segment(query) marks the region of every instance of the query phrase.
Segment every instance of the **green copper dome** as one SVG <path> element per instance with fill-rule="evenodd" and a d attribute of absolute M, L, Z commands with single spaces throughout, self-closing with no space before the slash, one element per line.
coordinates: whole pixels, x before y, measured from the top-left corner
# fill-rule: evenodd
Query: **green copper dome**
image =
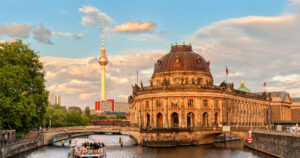
<path fill-rule="evenodd" d="M 251 93 L 251 92 L 248 88 L 244 86 L 244 82 L 242 79 L 241 84 L 241 88 L 240 86 L 237 90 L 249 93 Z"/>

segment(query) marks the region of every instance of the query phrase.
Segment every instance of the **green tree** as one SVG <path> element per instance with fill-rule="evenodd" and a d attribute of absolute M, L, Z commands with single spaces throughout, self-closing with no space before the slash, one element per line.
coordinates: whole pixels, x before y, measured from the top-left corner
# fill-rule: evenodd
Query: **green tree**
<path fill-rule="evenodd" d="M 67 120 L 67 115 L 68 113 L 64 107 L 57 105 L 50 105 L 49 107 L 48 105 L 45 116 L 46 122 L 46 124 L 49 128 L 50 116 L 51 118 L 51 126 L 54 127 L 64 127 L 68 125 Z"/>
<path fill-rule="evenodd" d="M 90 117 L 90 110 L 89 106 L 86 106 L 85 111 L 85 115 L 89 117 Z"/>
<path fill-rule="evenodd" d="M 78 111 L 77 110 L 73 110 L 68 113 L 68 118 L 67 123 L 68 121 L 68 126 L 80 126 L 89 125 L 90 123 L 90 121 L 89 117 L 85 116 L 87 115 L 82 114 Z"/>
<path fill-rule="evenodd" d="M 51 127 L 57 127 L 76 126 L 83 126 L 90 125 L 90 118 L 84 114 L 83 115 L 80 111 L 74 110 L 73 110 L 69 112 L 67 111 L 65 106 L 55 105 L 51 105 L 47 107 L 47 108 L 45 116 L 46 120 L 46 126 L 49 127 L 50 117 L 51 115 Z"/>
<path fill-rule="evenodd" d="M 27 132 L 33 128 L 42 125 L 45 111 L 48 103 L 48 93 L 45 89 L 45 83 L 44 75 L 43 66 L 39 59 L 38 53 L 34 52 L 34 50 L 30 49 L 28 45 L 21 43 L 23 41 L 19 40 L 15 42 L 0 43 L 0 127 L 7 129 L 15 129 L 19 132 Z"/>

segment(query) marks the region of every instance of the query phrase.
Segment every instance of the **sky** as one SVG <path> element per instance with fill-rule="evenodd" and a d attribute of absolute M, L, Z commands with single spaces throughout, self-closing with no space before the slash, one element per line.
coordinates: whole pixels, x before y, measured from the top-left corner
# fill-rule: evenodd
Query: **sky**
<path fill-rule="evenodd" d="M 105 17 L 105 48 L 109 63 L 106 69 L 106 95 L 108 99 L 114 99 L 118 101 L 126 101 L 131 92 L 131 85 L 136 82 L 136 70 L 139 69 L 139 78 L 145 85 L 149 85 L 149 81 L 153 71 L 153 66 L 156 60 L 170 51 L 171 43 L 192 43 L 193 50 L 211 62 L 210 70 L 214 78 L 214 84 L 218 85 L 225 80 L 225 66 L 229 68 L 228 82 L 233 82 L 236 89 L 240 86 L 240 81 L 244 80 L 247 87 L 253 92 L 260 92 L 265 90 L 262 83 L 267 82 L 267 91 L 288 91 L 291 97 L 300 97 L 300 0 L 213 0 L 109 0 L 21 0 L 0 0 L 0 16 L 0 32 L 0 41 L 8 41 L 16 39 L 21 39 L 33 49 L 38 52 L 45 69 L 47 90 L 61 96 L 63 105 L 69 106 L 94 107 L 94 101 L 100 99 L 101 85 L 101 77 L 100 67 L 96 60 L 100 56 L 101 40 L 101 15 Z"/>

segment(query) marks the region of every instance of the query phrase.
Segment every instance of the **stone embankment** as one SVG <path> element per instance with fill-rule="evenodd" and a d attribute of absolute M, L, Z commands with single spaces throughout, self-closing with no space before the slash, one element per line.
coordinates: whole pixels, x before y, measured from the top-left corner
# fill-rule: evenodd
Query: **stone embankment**
<path fill-rule="evenodd" d="M 247 146 L 250 148 L 269 154 L 277 157 L 288 158 L 300 158 L 300 136 L 290 134 L 286 133 L 266 132 L 253 132 L 252 135 L 253 140 L 252 143 L 248 143 Z"/>
<path fill-rule="evenodd" d="M 10 142 L 1 146 L 0 149 L 0 158 L 12 157 L 13 156 L 20 153 L 31 150 L 37 148 L 37 147 L 42 145 L 40 140 L 43 138 L 42 133 L 38 132 L 34 132 L 29 134 L 24 138 L 24 139 L 16 141 Z"/>

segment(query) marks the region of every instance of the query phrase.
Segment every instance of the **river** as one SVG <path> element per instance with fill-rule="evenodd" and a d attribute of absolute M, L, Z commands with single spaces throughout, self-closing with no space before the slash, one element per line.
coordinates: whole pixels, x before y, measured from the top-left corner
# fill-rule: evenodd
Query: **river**
<path fill-rule="evenodd" d="M 107 158 L 271 158 L 271 156 L 243 147 L 239 141 L 234 141 L 223 143 L 219 143 L 207 145 L 193 146 L 187 146 L 164 148 L 156 148 L 144 147 L 136 145 L 134 140 L 130 137 L 125 135 L 92 135 L 88 137 L 94 139 L 101 141 L 106 145 L 105 149 L 107 154 Z M 50 146 L 43 147 L 27 152 L 26 152 L 14 157 L 19 158 L 67 158 L 68 152 L 69 150 L 68 143 L 65 143 L 65 147 L 62 147 L 60 141 Z M 124 141 L 124 146 L 120 148 L 118 141 L 120 136 Z"/>

